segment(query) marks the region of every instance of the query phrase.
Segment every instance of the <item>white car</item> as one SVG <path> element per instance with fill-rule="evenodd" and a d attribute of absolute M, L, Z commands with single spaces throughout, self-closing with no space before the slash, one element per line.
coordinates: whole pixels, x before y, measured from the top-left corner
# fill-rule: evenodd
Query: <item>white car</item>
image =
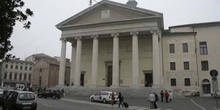
<path fill-rule="evenodd" d="M 219 99 L 220 95 L 220 92 L 216 92 L 216 94 L 214 91 L 212 94 L 211 92 L 211 97 L 215 98 L 218 97 Z"/>
<path fill-rule="evenodd" d="M 90 101 L 93 102 L 95 101 L 100 102 L 107 103 L 112 101 L 112 96 L 111 98 L 112 94 L 112 91 L 101 91 L 97 93 L 90 96 Z M 117 98 L 118 96 L 116 92 L 115 93 L 114 91 L 115 100 L 115 104 L 118 100 Z"/>

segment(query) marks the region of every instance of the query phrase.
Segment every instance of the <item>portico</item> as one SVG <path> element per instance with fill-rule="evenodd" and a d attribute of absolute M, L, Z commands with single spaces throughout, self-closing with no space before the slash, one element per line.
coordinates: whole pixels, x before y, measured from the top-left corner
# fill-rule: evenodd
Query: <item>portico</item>
<path fill-rule="evenodd" d="M 161 58 L 159 54 L 161 50 L 160 44 L 161 32 L 161 27 L 163 27 L 162 19 L 162 14 L 154 12 L 148 10 L 144 10 L 137 8 L 135 9 L 128 6 L 109 1 L 102 1 L 94 6 L 64 21 L 57 25 L 57 28 L 61 30 L 62 32 L 61 40 L 62 44 L 61 51 L 61 57 L 59 75 L 59 85 L 63 85 L 65 80 L 64 79 L 65 69 L 66 47 L 66 43 L 69 42 L 72 44 L 71 67 L 70 83 L 74 81 L 74 86 L 78 87 L 81 86 L 82 81 L 81 78 L 82 71 L 84 71 L 85 77 L 85 85 L 91 87 L 106 86 L 107 80 L 113 80 L 109 82 L 112 87 L 118 87 L 125 86 L 137 88 L 136 87 L 144 86 L 145 79 L 143 79 L 143 71 L 149 70 L 153 72 L 152 83 L 154 85 L 160 85 L 161 81 Z M 111 62 L 112 68 L 112 72 L 108 73 L 105 66 L 105 62 Z M 118 15 L 127 11 L 134 11 L 128 15 L 133 18 L 124 18 L 124 15 Z M 120 13 L 114 10 L 114 7 L 121 11 Z M 82 18 L 86 13 L 88 18 Z M 102 7 L 107 5 L 110 7 Z M 105 10 L 105 16 L 103 14 Z M 97 16 L 93 16 L 95 13 Z M 101 14 L 99 17 L 97 14 Z"/>

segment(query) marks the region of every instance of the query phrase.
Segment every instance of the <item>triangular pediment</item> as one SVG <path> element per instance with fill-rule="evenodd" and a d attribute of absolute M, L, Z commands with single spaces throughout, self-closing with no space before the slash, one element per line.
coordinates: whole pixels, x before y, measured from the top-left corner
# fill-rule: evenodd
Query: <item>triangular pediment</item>
<path fill-rule="evenodd" d="M 88 8 L 81 12 L 77 14 L 58 24 L 57 27 L 60 28 L 68 26 L 81 25 L 89 24 L 102 23 L 114 21 L 120 21 L 132 19 L 144 18 L 151 17 L 149 18 L 156 17 L 162 17 L 162 14 L 160 13 L 144 9 L 135 7 L 131 7 L 127 5 L 115 2 L 102 0 L 104 1 L 102 1 L 100 2 L 91 7 Z"/>

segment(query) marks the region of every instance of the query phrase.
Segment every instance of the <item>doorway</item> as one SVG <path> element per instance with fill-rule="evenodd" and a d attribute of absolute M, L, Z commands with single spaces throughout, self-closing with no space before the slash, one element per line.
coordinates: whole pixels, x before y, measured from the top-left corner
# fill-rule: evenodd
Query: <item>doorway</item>
<path fill-rule="evenodd" d="M 107 65 L 107 69 L 106 82 L 106 86 L 109 87 L 112 85 L 112 65 Z"/>
<path fill-rule="evenodd" d="M 153 83 L 153 74 L 151 73 L 145 73 L 145 87 L 151 87 Z"/>
<path fill-rule="evenodd" d="M 202 88 L 203 92 L 202 90 L 203 94 L 210 94 L 211 93 L 210 86 L 211 88 L 210 83 L 210 81 L 208 79 L 204 79 L 202 82 Z"/>
<path fill-rule="evenodd" d="M 84 86 L 84 80 L 85 74 L 83 73 L 81 73 L 80 80 L 80 85 L 83 86 Z"/>

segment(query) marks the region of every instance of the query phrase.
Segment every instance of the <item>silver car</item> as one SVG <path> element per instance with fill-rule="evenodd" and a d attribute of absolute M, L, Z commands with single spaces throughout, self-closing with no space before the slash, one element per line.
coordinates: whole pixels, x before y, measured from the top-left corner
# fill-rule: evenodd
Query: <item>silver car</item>
<path fill-rule="evenodd" d="M 112 91 L 101 91 L 97 93 L 90 96 L 91 103 L 92 102 L 96 101 L 99 102 L 107 103 L 112 101 Z M 114 92 L 115 102 L 113 103 L 116 103 L 118 101 L 117 96 L 118 98 L 117 92 Z"/>

